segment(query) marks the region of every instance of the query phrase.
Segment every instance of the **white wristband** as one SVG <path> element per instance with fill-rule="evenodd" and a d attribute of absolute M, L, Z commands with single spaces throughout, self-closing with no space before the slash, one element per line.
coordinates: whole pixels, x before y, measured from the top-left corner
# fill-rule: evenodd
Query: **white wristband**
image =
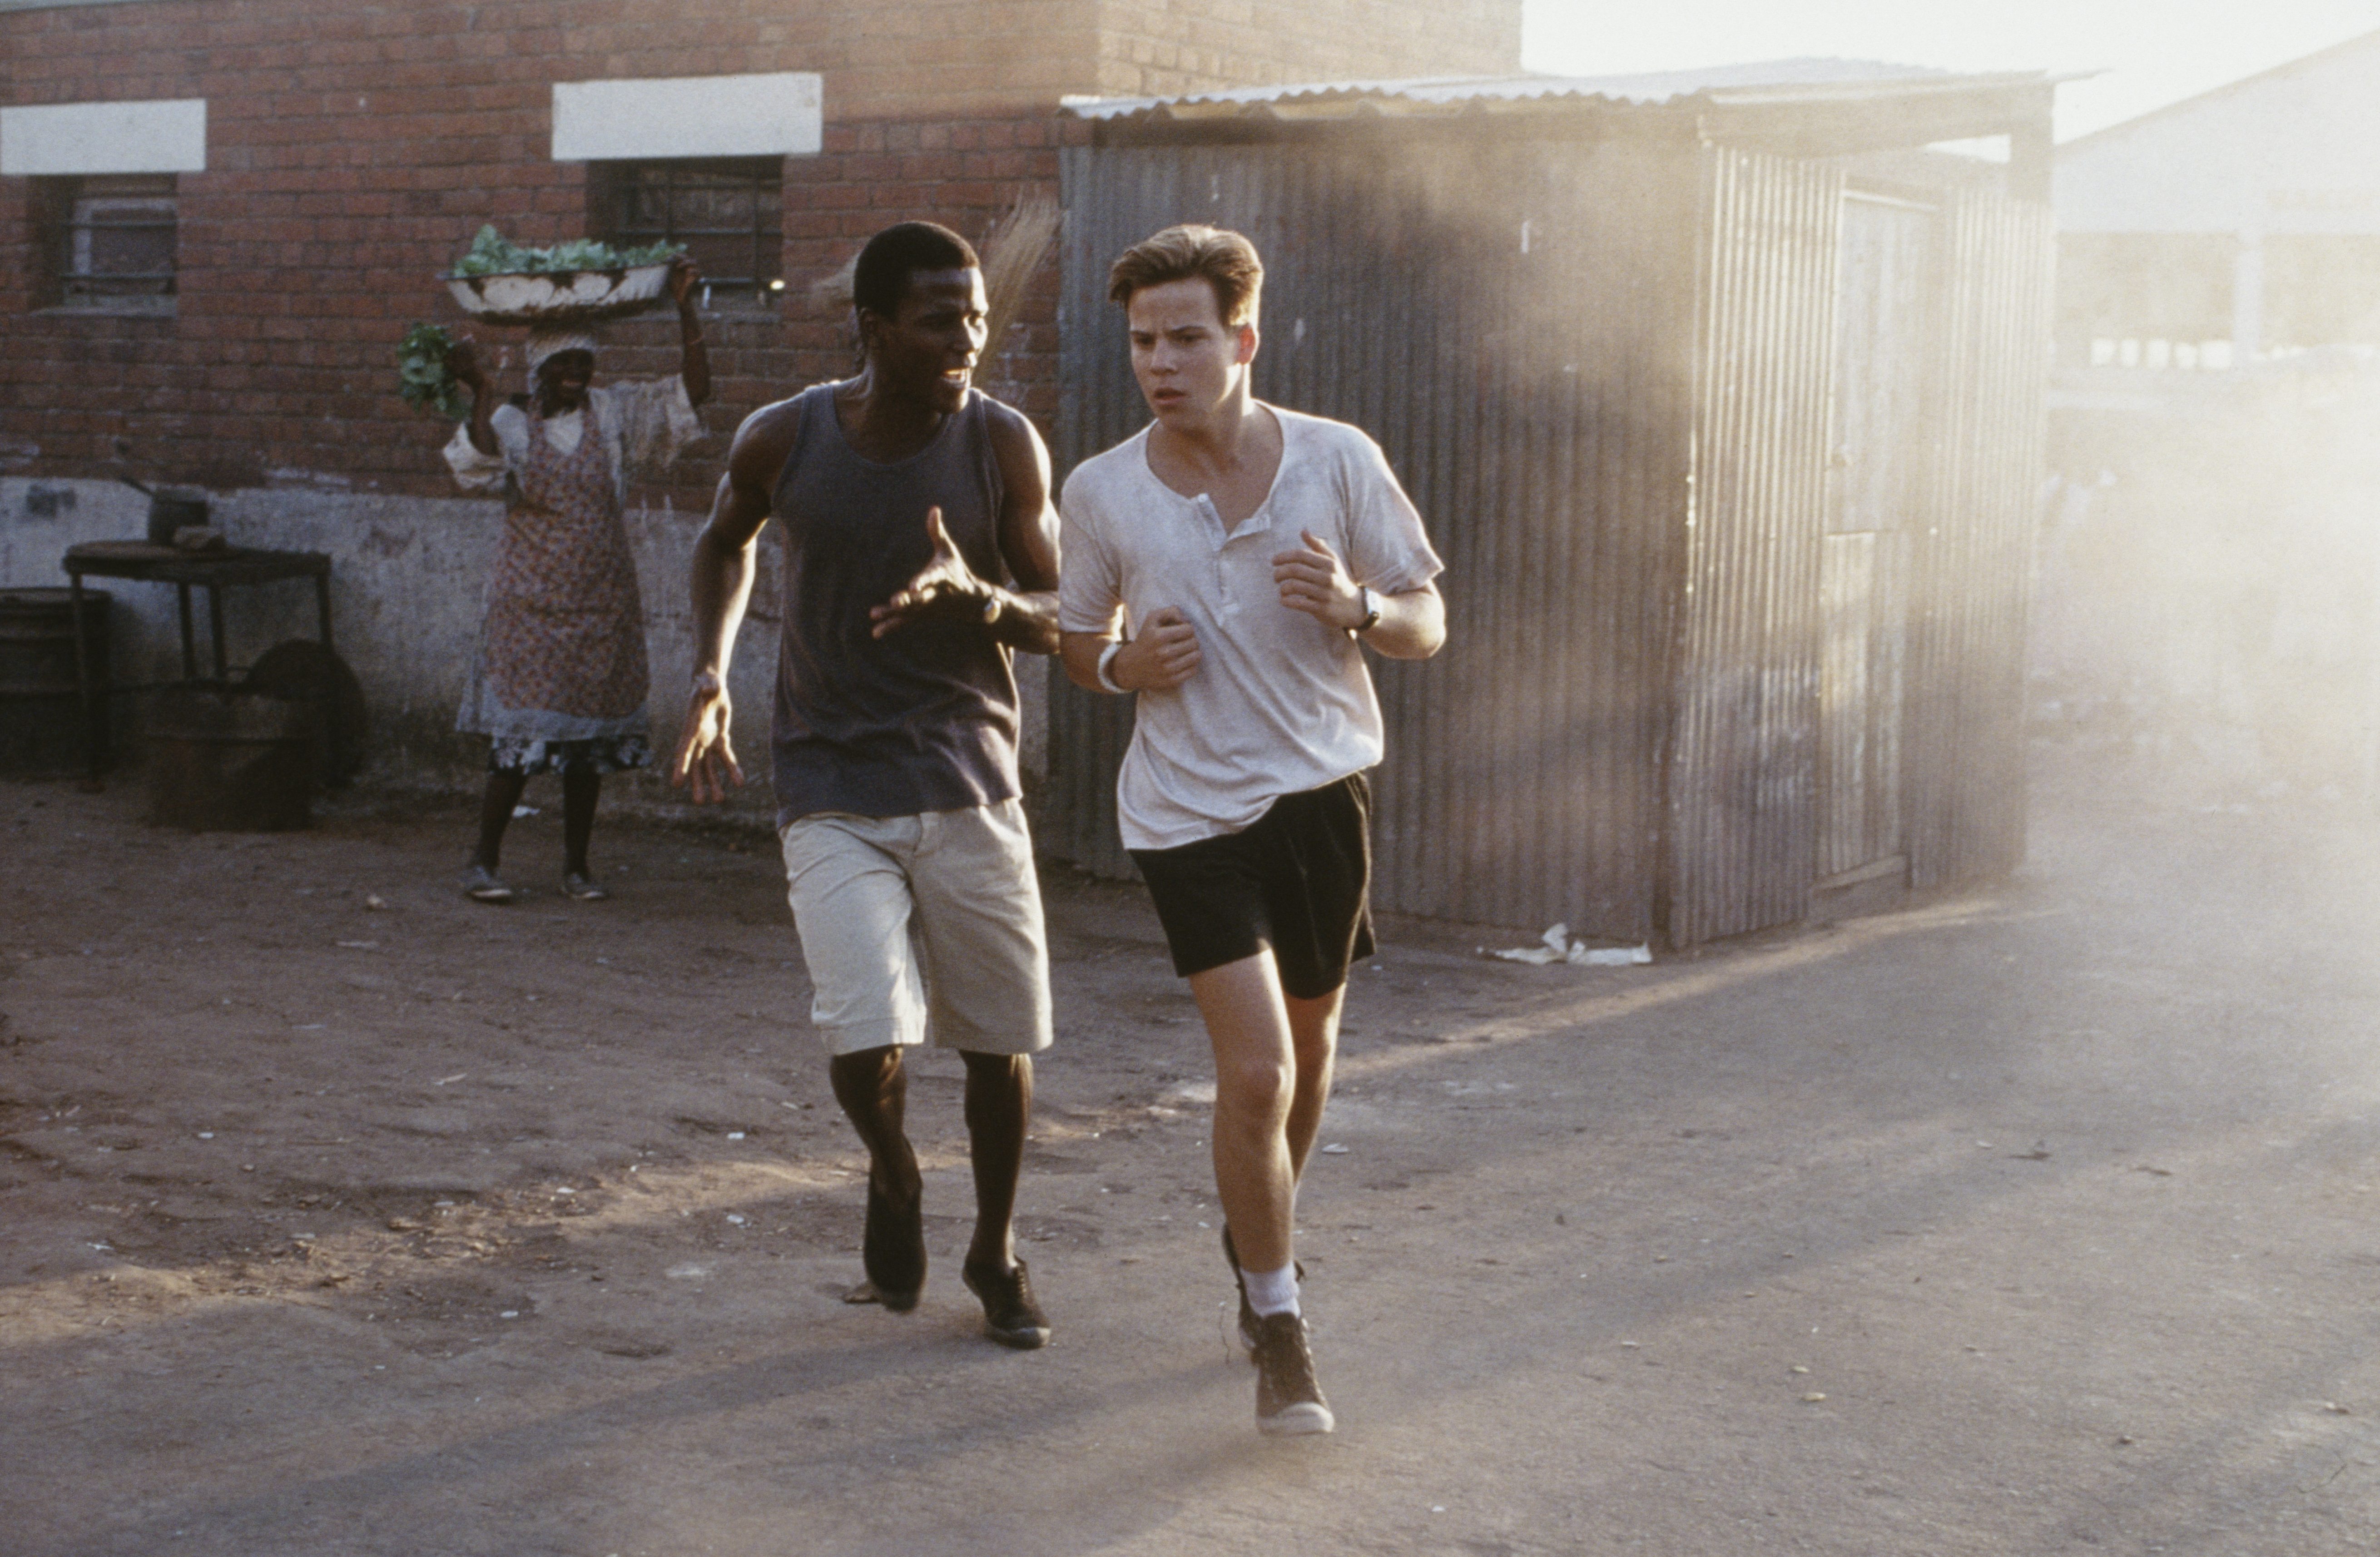
<path fill-rule="evenodd" d="M 1112 678 L 1111 663 L 1125 646 L 1124 640 L 1119 639 L 1107 646 L 1101 652 L 1097 663 L 1097 678 L 1100 685 L 1109 691 L 1120 695 L 1128 691 Z"/>

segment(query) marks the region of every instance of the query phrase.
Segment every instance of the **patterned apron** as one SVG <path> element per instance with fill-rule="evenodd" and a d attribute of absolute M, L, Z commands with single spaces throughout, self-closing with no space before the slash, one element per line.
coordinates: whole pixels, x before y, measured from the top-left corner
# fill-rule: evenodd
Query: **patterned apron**
<path fill-rule="evenodd" d="M 528 458 L 516 482 L 520 500 L 510 507 L 492 577 L 485 635 L 485 667 L 491 692 L 508 709 L 547 711 L 579 718 L 626 719 L 641 712 L 648 694 L 649 674 L 641 603 L 630 541 L 592 400 L 584 406 L 582 435 L 576 449 L 565 456 L 548 439 L 537 407 L 530 405 Z"/>

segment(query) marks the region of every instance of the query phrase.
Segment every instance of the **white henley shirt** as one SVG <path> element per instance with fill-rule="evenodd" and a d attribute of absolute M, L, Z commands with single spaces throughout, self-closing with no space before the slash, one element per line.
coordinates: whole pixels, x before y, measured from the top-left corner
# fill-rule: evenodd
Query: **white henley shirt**
<path fill-rule="evenodd" d="M 1344 632 L 1281 604 L 1271 561 L 1307 530 L 1330 541 L 1354 580 L 1385 596 L 1421 588 L 1443 569 L 1420 519 L 1377 444 L 1353 425 L 1268 406 L 1281 425 L 1283 451 L 1270 491 L 1254 514 L 1228 532 L 1208 496 L 1184 497 L 1157 478 L 1147 464 L 1148 429 L 1075 468 L 1062 490 L 1061 628 L 1066 632 L 1115 633 L 1120 616 L 1135 629 L 1163 606 L 1178 607 L 1197 634 L 1202 663 L 1186 683 L 1174 690 L 1138 692 L 1133 736 L 1118 781 L 1122 840 L 1128 849 L 1165 849 L 1247 828 L 1280 797 L 1318 787 L 1376 765 L 1383 754 L 1381 712 L 1358 644 Z"/>

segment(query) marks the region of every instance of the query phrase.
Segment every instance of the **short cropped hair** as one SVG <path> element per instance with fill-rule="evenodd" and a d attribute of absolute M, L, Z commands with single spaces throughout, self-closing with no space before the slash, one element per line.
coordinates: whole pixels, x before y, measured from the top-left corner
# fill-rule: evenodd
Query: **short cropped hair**
<path fill-rule="evenodd" d="M 1214 292 L 1220 319 L 1227 328 L 1257 323 L 1264 270 L 1254 245 L 1241 233 L 1203 225 L 1182 225 L 1164 229 L 1126 249 L 1111 266 L 1108 294 L 1111 301 L 1126 307 L 1137 290 L 1184 279 L 1204 279 Z"/>
<path fill-rule="evenodd" d="M 981 268 L 978 254 L 967 240 L 953 230 L 929 221 L 902 222 L 871 237 L 857 257 L 853 273 L 852 294 L 855 306 L 889 319 L 896 312 L 916 272 Z"/>

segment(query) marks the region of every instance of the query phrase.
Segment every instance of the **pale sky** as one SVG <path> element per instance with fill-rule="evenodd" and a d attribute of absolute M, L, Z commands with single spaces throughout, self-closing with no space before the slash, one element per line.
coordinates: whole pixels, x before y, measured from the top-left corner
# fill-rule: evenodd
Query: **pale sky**
<path fill-rule="evenodd" d="M 1961 6 L 1923 0 L 1524 0 L 1524 66 L 1532 70 L 1577 75 L 1614 75 L 1805 56 L 1860 58 L 1966 71 L 2015 69 L 2104 73 L 2058 88 L 2057 136 L 2065 140 L 2380 28 L 2380 5 L 2365 0 L 1983 0 Z"/>

